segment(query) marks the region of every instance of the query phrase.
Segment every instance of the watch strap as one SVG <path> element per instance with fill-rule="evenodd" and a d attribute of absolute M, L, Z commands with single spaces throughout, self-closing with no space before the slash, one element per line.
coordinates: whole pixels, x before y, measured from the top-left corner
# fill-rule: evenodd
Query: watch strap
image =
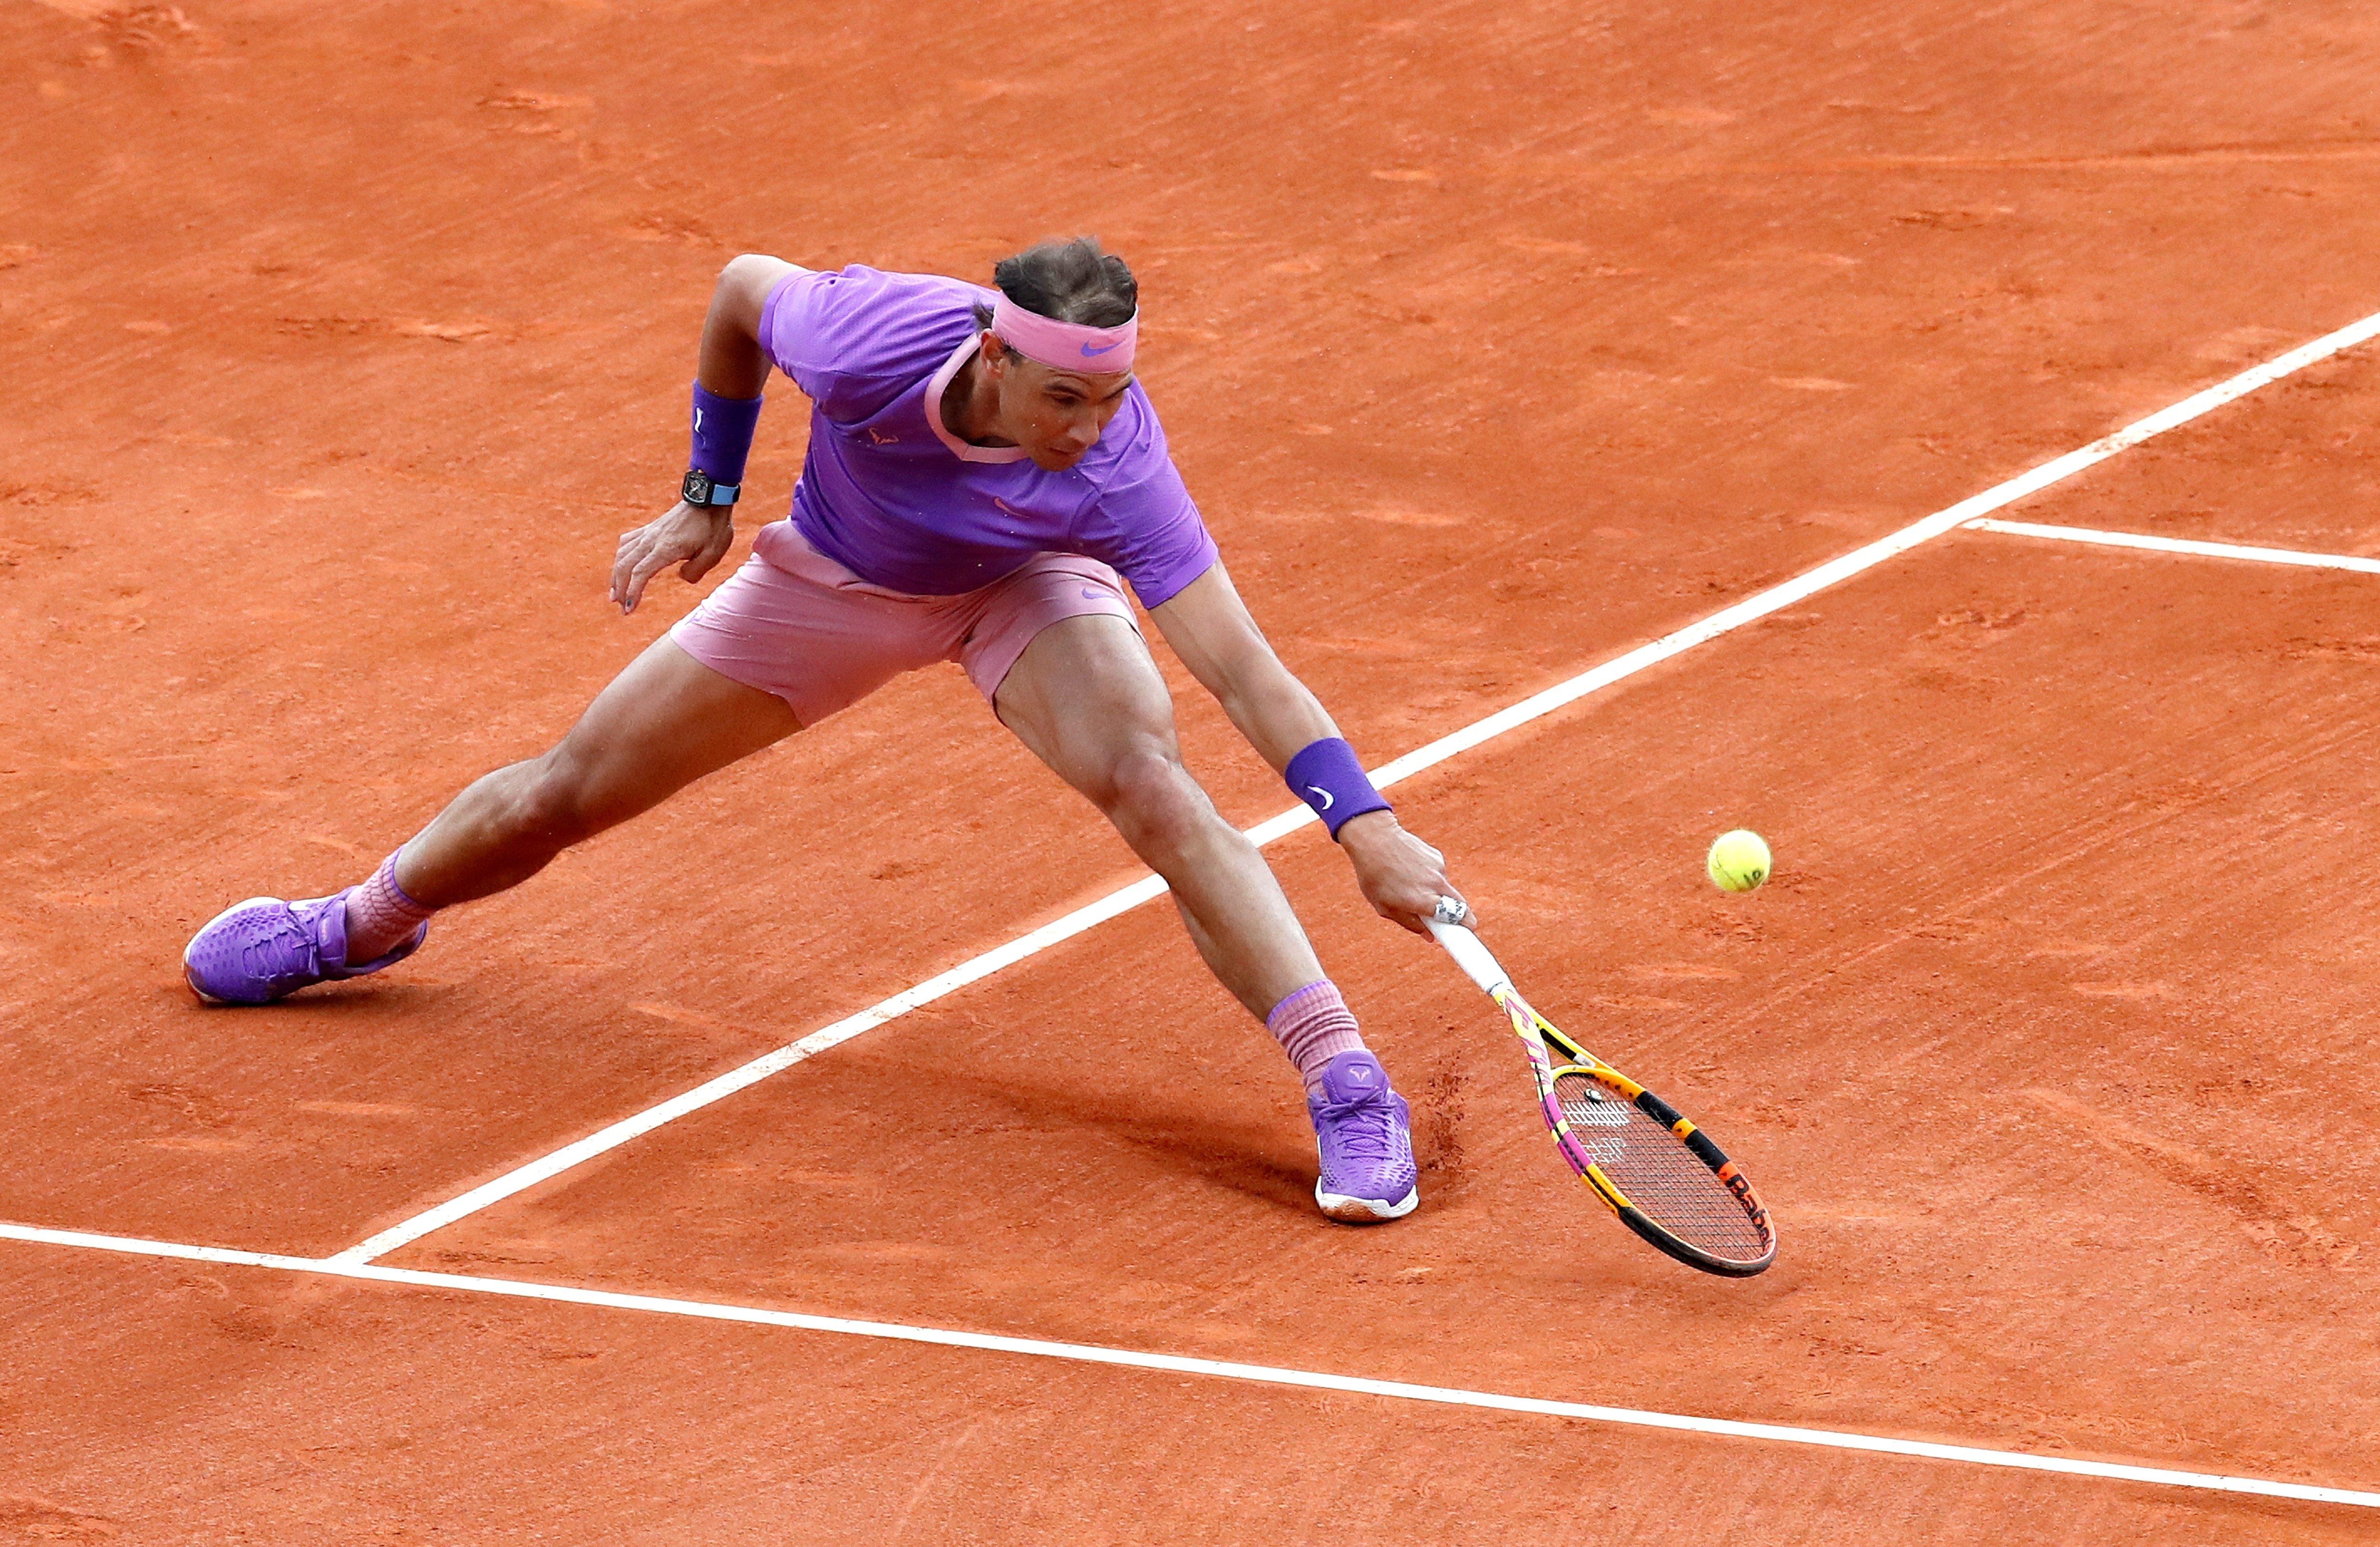
<path fill-rule="evenodd" d="M 690 505 L 716 507 L 734 506 L 740 496 L 740 484 L 719 483 L 699 469 L 689 469 L 683 478 L 680 490 L 682 500 Z"/>

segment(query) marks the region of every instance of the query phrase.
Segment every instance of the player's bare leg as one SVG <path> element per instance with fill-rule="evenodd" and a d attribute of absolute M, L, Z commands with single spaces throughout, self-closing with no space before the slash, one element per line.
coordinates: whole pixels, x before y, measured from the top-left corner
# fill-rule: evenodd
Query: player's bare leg
<path fill-rule="evenodd" d="M 1119 618 L 1102 615 L 1069 618 L 1038 634 L 1002 682 L 996 698 L 999 715 L 1031 750 L 1102 811 L 1138 856 L 1167 881 L 1195 943 L 1217 979 L 1259 1018 L 1286 996 L 1323 977 L 1318 958 L 1276 879 L 1254 844 L 1221 817 L 1181 761 L 1170 692 L 1137 633 Z"/>
<path fill-rule="evenodd" d="M 1223 819 L 1181 761 L 1170 692 L 1139 636 L 1119 617 L 1101 615 L 1069 618 L 1037 634 L 998 690 L 999 715 L 1036 754 L 1099 808 L 1138 856 L 1167 882 L 1192 939 L 1217 979 L 1275 1033 L 1305 1076 L 1323 1166 L 1316 1195 L 1326 1214 L 1353 1224 L 1401 1217 L 1418 1201 L 1405 1102 L 1391 1089 L 1321 967 L 1280 884 L 1254 844 Z"/>
<path fill-rule="evenodd" d="M 643 812 L 694 780 L 774 743 L 800 727 L 783 699 L 727 679 L 665 639 L 656 641 L 602 691 L 561 742 L 545 753 L 478 779 L 368 881 L 328 897 L 295 902 L 256 897 L 228 909 L 200 931 L 185 953 L 186 975 L 200 996 L 216 1004 L 266 1004 L 311 982 L 374 972 L 418 949 L 435 909 L 502 891 L 535 874 L 564 849 Z"/>
<path fill-rule="evenodd" d="M 698 662 L 666 637 L 657 640 L 602 690 L 564 738 L 543 755 L 494 771 L 468 786 L 423 832 L 404 847 L 395 875 L 407 894 L 431 908 L 447 907 L 506 890 L 538 872 L 564 850 L 646 811 L 690 783 L 782 740 L 800 728 L 791 709 L 778 696 L 734 681 Z"/>

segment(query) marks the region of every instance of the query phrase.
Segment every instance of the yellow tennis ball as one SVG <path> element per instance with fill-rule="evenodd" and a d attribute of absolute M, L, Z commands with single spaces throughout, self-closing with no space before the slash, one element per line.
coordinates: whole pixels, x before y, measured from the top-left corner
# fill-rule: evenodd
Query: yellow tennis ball
<path fill-rule="evenodd" d="M 1772 858 L 1767 844 L 1755 833 L 1740 829 L 1723 834 L 1711 845 L 1706 868 L 1712 882 L 1729 893 L 1746 893 L 1761 885 L 1772 871 Z"/>

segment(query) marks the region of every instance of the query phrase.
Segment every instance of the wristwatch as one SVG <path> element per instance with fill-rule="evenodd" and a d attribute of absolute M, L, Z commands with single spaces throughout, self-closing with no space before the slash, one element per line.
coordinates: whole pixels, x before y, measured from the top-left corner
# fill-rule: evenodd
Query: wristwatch
<path fill-rule="evenodd" d="M 740 496 L 740 485 L 718 483 L 708 474 L 698 469 L 689 469 L 685 475 L 681 487 L 681 496 L 685 503 L 698 506 L 733 506 Z"/>

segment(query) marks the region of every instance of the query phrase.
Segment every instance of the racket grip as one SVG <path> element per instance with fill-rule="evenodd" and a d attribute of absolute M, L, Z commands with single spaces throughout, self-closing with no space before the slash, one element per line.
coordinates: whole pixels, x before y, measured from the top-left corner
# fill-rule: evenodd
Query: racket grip
<path fill-rule="evenodd" d="M 1511 979 L 1487 947 L 1470 929 L 1432 919 L 1426 921 L 1432 934 L 1463 971 L 1482 991 L 1493 995 L 1500 989 L 1509 986 Z"/>

